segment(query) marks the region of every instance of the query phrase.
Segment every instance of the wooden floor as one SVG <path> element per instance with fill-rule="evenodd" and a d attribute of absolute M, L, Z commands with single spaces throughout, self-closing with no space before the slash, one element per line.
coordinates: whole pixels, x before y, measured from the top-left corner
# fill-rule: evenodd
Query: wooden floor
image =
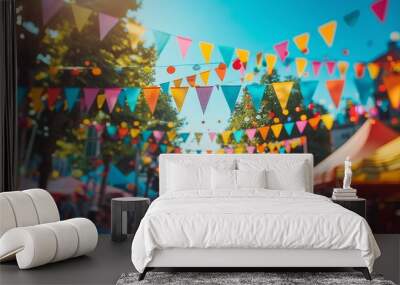
<path fill-rule="evenodd" d="M 28 270 L 19 270 L 15 262 L 9 262 L 0 265 L 0 285 L 26 284 L 115 284 L 119 277 L 122 273 L 135 271 L 131 262 L 130 253 L 131 239 L 121 243 L 111 242 L 109 235 L 100 235 L 97 249 L 87 256 L 80 257 Z M 393 281 L 396 283 L 400 283 L 400 235 L 375 235 L 383 256 L 376 261 L 374 271 L 383 274 L 385 278 Z"/>

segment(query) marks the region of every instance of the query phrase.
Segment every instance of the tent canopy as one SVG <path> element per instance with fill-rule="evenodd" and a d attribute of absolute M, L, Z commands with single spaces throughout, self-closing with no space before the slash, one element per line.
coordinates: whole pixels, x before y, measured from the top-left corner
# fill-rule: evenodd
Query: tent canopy
<path fill-rule="evenodd" d="M 379 148 L 400 136 L 400 135 L 379 121 L 374 119 L 370 119 L 365 122 L 355 134 L 340 147 L 315 167 L 314 172 L 314 185 L 332 182 L 336 179 L 336 169 L 340 166 L 342 166 L 344 161 L 348 155 L 354 164 L 372 155 Z"/>

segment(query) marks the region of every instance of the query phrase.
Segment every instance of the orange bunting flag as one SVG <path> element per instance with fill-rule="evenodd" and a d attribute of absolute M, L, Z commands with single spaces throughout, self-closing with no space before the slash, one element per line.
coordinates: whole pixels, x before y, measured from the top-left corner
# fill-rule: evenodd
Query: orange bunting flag
<path fill-rule="evenodd" d="M 170 91 L 177 107 L 178 111 L 180 112 L 184 103 L 186 95 L 189 89 L 189 87 L 171 87 Z"/>
<path fill-rule="evenodd" d="M 271 125 L 271 129 L 275 137 L 276 138 L 278 139 L 282 130 L 283 126 L 283 124 L 273 124 L 275 125 Z"/>
<path fill-rule="evenodd" d="M 98 109 L 101 109 L 104 104 L 106 99 L 106 95 L 104 94 L 100 94 L 97 96 L 97 100 L 96 101 Z"/>
<path fill-rule="evenodd" d="M 210 63 L 211 59 L 212 52 L 214 48 L 214 45 L 212 43 L 204 42 L 200 42 L 199 45 L 202 55 L 206 63 Z"/>
<path fill-rule="evenodd" d="M 362 63 L 355 63 L 354 66 L 354 71 L 357 78 L 362 78 L 364 75 L 365 69 L 365 65 Z"/>
<path fill-rule="evenodd" d="M 308 120 L 309 125 L 315 130 L 318 128 L 319 123 L 321 119 L 321 117 L 319 116 L 315 116 L 317 117 L 314 117 Z"/>
<path fill-rule="evenodd" d="M 260 153 L 264 153 L 265 151 L 266 145 L 264 144 L 257 144 L 256 149 L 257 147 L 257 152 Z"/>
<path fill-rule="evenodd" d="M 307 65 L 308 62 L 306 58 L 296 58 L 295 60 L 297 72 L 298 77 L 302 77 L 306 69 Z"/>
<path fill-rule="evenodd" d="M 288 101 L 294 82 L 292 81 L 287 81 L 285 82 L 276 82 L 272 83 L 273 88 L 281 106 L 282 110 L 286 109 L 286 108 Z"/>
<path fill-rule="evenodd" d="M 319 26 L 318 30 L 321 36 L 328 47 L 331 47 L 333 44 L 335 36 L 337 26 L 337 22 L 335 21 L 331 21 L 329 22 L 324 24 L 320 26 Z"/>
<path fill-rule="evenodd" d="M 93 11 L 90 9 L 73 4 L 71 6 L 73 15 L 75 22 L 77 28 L 79 32 L 81 32 L 84 26 L 85 26 L 89 19 Z"/>
<path fill-rule="evenodd" d="M 267 69 L 268 75 L 271 75 L 275 66 L 277 60 L 277 56 L 273 54 L 266 54 L 265 59 L 266 59 Z"/>
<path fill-rule="evenodd" d="M 31 100 L 33 109 L 35 112 L 39 112 L 43 108 L 43 104 L 41 99 L 44 88 L 40 87 L 33 87 L 30 91 L 28 95 Z"/>
<path fill-rule="evenodd" d="M 400 107 L 400 75 L 399 75 L 392 74 L 387 76 L 383 77 L 383 81 L 387 91 L 389 100 L 391 105 L 393 109 L 399 109 Z"/>
<path fill-rule="evenodd" d="M 203 134 L 204 133 L 198 132 L 196 132 L 194 133 L 197 144 L 199 144 L 202 138 Z"/>
<path fill-rule="evenodd" d="M 341 76 L 341 77 L 345 77 L 346 74 L 349 66 L 349 63 L 345 61 L 339 61 L 337 64 L 338 69 Z"/>
<path fill-rule="evenodd" d="M 296 46 L 302 53 L 306 54 L 309 52 L 308 48 L 308 44 L 310 36 L 310 34 L 308 33 L 304 33 L 294 37 L 293 40 Z"/>
<path fill-rule="evenodd" d="M 226 64 L 222 63 L 216 68 L 215 67 L 215 71 L 220 80 L 223 81 L 225 77 L 227 68 Z"/>
<path fill-rule="evenodd" d="M 188 83 L 191 87 L 195 87 L 196 85 L 196 74 L 186 77 L 186 79 Z"/>
<path fill-rule="evenodd" d="M 368 63 L 367 67 L 368 69 L 369 74 L 371 79 L 374 80 L 378 77 L 380 70 L 380 68 L 378 64 L 374 63 Z"/>
<path fill-rule="evenodd" d="M 173 82 L 175 87 L 180 87 L 182 83 L 182 78 L 178 78 L 180 79 L 175 79 Z"/>
<path fill-rule="evenodd" d="M 343 80 L 327 80 L 326 82 L 326 86 L 329 92 L 331 98 L 336 107 L 337 109 L 340 103 L 344 87 L 345 81 Z"/>
<path fill-rule="evenodd" d="M 263 140 L 265 141 L 267 137 L 269 130 L 270 127 L 269 126 L 266 126 L 258 128 L 258 130 Z"/>
<path fill-rule="evenodd" d="M 239 59 L 242 63 L 247 63 L 248 61 L 250 52 L 248 50 L 242 49 L 236 49 L 236 54 Z"/>
<path fill-rule="evenodd" d="M 158 86 L 153 86 L 151 87 L 147 87 L 143 88 L 143 92 L 145 100 L 148 106 L 151 113 L 153 114 L 155 110 L 158 100 L 160 93 L 160 87 Z"/>
<path fill-rule="evenodd" d="M 259 69 L 260 68 L 262 64 L 262 60 L 263 54 L 262 52 L 258 52 L 256 55 L 256 65 Z"/>
<path fill-rule="evenodd" d="M 334 120 L 333 116 L 330 114 L 325 114 L 321 116 L 321 119 L 325 126 L 328 130 L 331 130 L 333 126 Z"/>
<path fill-rule="evenodd" d="M 222 132 L 221 135 L 224 145 L 225 145 L 229 144 L 230 138 L 232 131 L 227 130 L 227 131 Z"/>
<path fill-rule="evenodd" d="M 168 131 L 167 133 L 167 137 L 170 142 L 171 142 L 175 139 L 177 134 L 175 130 L 171 130 L 173 131 Z"/>
<path fill-rule="evenodd" d="M 208 85 L 209 78 L 210 72 L 210 70 L 202 72 L 199 74 L 202 81 L 204 85 Z"/>

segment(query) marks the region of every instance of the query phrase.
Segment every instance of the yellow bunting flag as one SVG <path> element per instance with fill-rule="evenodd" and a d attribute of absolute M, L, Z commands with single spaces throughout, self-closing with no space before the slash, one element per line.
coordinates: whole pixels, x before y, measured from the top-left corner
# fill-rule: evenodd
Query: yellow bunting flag
<path fill-rule="evenodd" d="M 321 116 L 321 119 L 325 126 L 328 130 L 331 130 L 333 126 L 334 120 L 333 116 L 330 114 L 325 114 Z"/>
<path fill-rule="evenodd" d="M 277 60 L 277 56 L 273 54 L 266 54 L 265 59 L 266 59 L 267 69 L 268 74 L 271 75 L 275 66 Z"/>
<path fill-rule="evenodd" d="M 171 87 L 170 92 L 171 90 L 171 93 L 176 105 L 179 112 L 181 111 L 183 104 L 185 100 L 186 95 L 188 91 L 189 87 Z"/>
<path fill-rule="evenodd" d="M 86 24 L 93 11 L 90 9 L 73 4 L 71 6 L 76 26 L 79 32 L 81 32 L 83 28 Z"/>
<path fill-rule="evenodd" d="M 199 144 L 203 135 L 204 134 L 200 132 L 196 132 L 195 134 L 194 132 L 195 138 L 197 143 Z"/>
<path fill-rule="evenodd" d="M 270 127 L 269 126 L 266 126 L 258 128 L 258 130 L 263 140 L 265 141 L 267 137 L 269 130 Z"/>
<path fill-rule="evenodd" d="M 244 146 L 241 145 L 239 146 L 234 149 L 234 153 L 240 154 L 245 152 L 245 150 Z"/>
<path fill-rule="evenodd" d="M 282 110 L 286 109 L 286 108 L 288 101 L 294 82 L 292 81 L 288 81 L 284 82 L 276 82 L 272 83 L 273 88 L 278 99 L 280 103 Z"/>
<path fill-rule="evenodd" d="M 180 79 L 175 79 L 173 82 L 175 87 L 180 87 L 182 83 L 182 78 L 178 78 Z"/>
<path fill-rule="evenodd" d="M 400 109 L 400 75 L 398 75 L 392 74 L 387 76 L 383 77 L 383 81 L 385 86 L 387 90 L 389 100 L 393 109 Z"/>
<path fill-rule="evenodd" d="M 204 85 L 208 85 L 209 78 L 210 72 L 210 70 L 202 72 L 199 74 L 201 79 L 202 80 Z"/>
<path fill-rule="evenodd" d="M 186 79 L 188 83 L 191 87 L 195 87 L 196 85 L 196 74 L 189 76 L 186 77 Z"/>
<path fill-rule="evenodd" d="M 168 131 L 167 134 L 168 139 L 171 143 L 176 137 L 176 135 L 177 135 L 175 130 L 171 130 L 173 131 Z"/>
<path fill-rule="evenodd" d="M 214 48 L 214 45 L 212 43 L 204 42 L 200 42 L 199 45 L 202 55 L 206 63 L 210 63 L 211 59 L 212 52 Z"/>
<path fill-rule="evenodd" d="M 136 138 L 140 133 L 140 129 L 136 128 L 134 128 L 130 130 L 130 134 L 132 138 Z"/>
<path fill-rule="evenodd" d="M 314 117 L 308 120 L 309 125 L 315 130 L 318 128 L 319 123 L 321 119 L 321 117 L 319 116 L 315 116 L 317 117 Z"/>
<path fill-rule="evenodd" d="M 297 72 L 297 74 L 300 78 L 303 75 L 306 69 L 307 65 L 308 62 L 306 58 L 296 58 L 295 60 Z"/>
<path fill-rule="evenodd" d="M 319 26 L 318 30 L 321 36 L 328 47 L 331 47 L 333 44 L 335 36 L 337 26 L 337 22 L 335 21 L 331 21 Z"/>
<path fill-rule="evenodd" d="M 151 113 L 153 114 L 155 110 L 158 100 L 160 93 L 160 87 L 158 86 L 153 86 L 151 87 L 147 87 L 143 88 L 143 92 L 145 100 L 148 106 Z"/>
<path fill-rule="evenodd" d="M 308 48 L 308 44 L 310 35 L 309 33 L 305 33 L 298 35 L 293 38 L 293 41 L 298 49 L 303 53 L 305 54 L 309 52 Z"/>
<path fill-rule="evenodd" d="M 276 138 L 278 139 L 282 130 L 283 126 L 283 124 L 273 124 L 275 125 L 271 125 L 271 129 L 275 137 Z"/>
<path fill-rule="evenodd" d="M 104 94 L 99 94 L 97 97 L 97 101 L 96 99 L 98 109 L 101 109 L 104 104 L 106 99 L 106 95 Z"/>
<path fill-rule="evenodd" d="M 236 54 L 239 59 L 242 63 L 247 63 L 248 61 L 250 52 L 248 50 L 242 49 L 236 49 Z"/>
<path fill-rule="evenodd" d="M 30 91 L 28 96 L 31 98 L 32 106 L 34 111 L 37 112 L 41 111 L 42 107 L 43 109 L 43 104 L 41 99 L 44 88 L 40 87 L 33 87 Z"/>
<path fill-rule="evenodd" d="M 376 79 L 379 74 L 380 70 L 380 68 L 378 64 L 374 63 L 368 63 L 368 65 L 367 66 L 370 77 L 372 80 Z"/>
<path fill-rule="evenodd" d="M 224 145 L 225 145 L 229 144 L 230 138 L 232 131 L 227 130 L 227 131 L 222 132 L 221 134 Z"/>
<path fill-rule="evenodd" d="M 337 61 L 337 65 L 340 75 L 342 76 L 340 77 L 345 77 L 346 74 L 349 66 L 349 63 L 345 61 L 339 61 L 338 63 Z"/>

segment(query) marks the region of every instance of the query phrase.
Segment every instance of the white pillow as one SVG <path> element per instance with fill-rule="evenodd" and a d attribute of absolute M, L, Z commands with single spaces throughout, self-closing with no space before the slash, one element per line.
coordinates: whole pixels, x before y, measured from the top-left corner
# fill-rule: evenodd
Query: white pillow
<path fill-rule="evenodd" d="M 212 168 L 211 171 L 211 189 L 214 190 L 224 189 L 225 190 L 236 190 L 236 170 L 226 169 L 220 169 Z"/>
<path fill-rule="evenodd" d="M 180 191 L 198 189 L 210 189 L 210 179 L 206 178 L 210 176 L 211 167 L 201 166 L 187 166 L 179 164 L 173 163 L 168 164 L 168 174 L 169 172 L 168 181 L 169 190 L 174 191 Z"/>
<path fill-rule="evenodd" d="M 265 169 L 261 170 L 236 170 L 236 174 L 237 188 L 267 188 L 267 173 Z"/>

